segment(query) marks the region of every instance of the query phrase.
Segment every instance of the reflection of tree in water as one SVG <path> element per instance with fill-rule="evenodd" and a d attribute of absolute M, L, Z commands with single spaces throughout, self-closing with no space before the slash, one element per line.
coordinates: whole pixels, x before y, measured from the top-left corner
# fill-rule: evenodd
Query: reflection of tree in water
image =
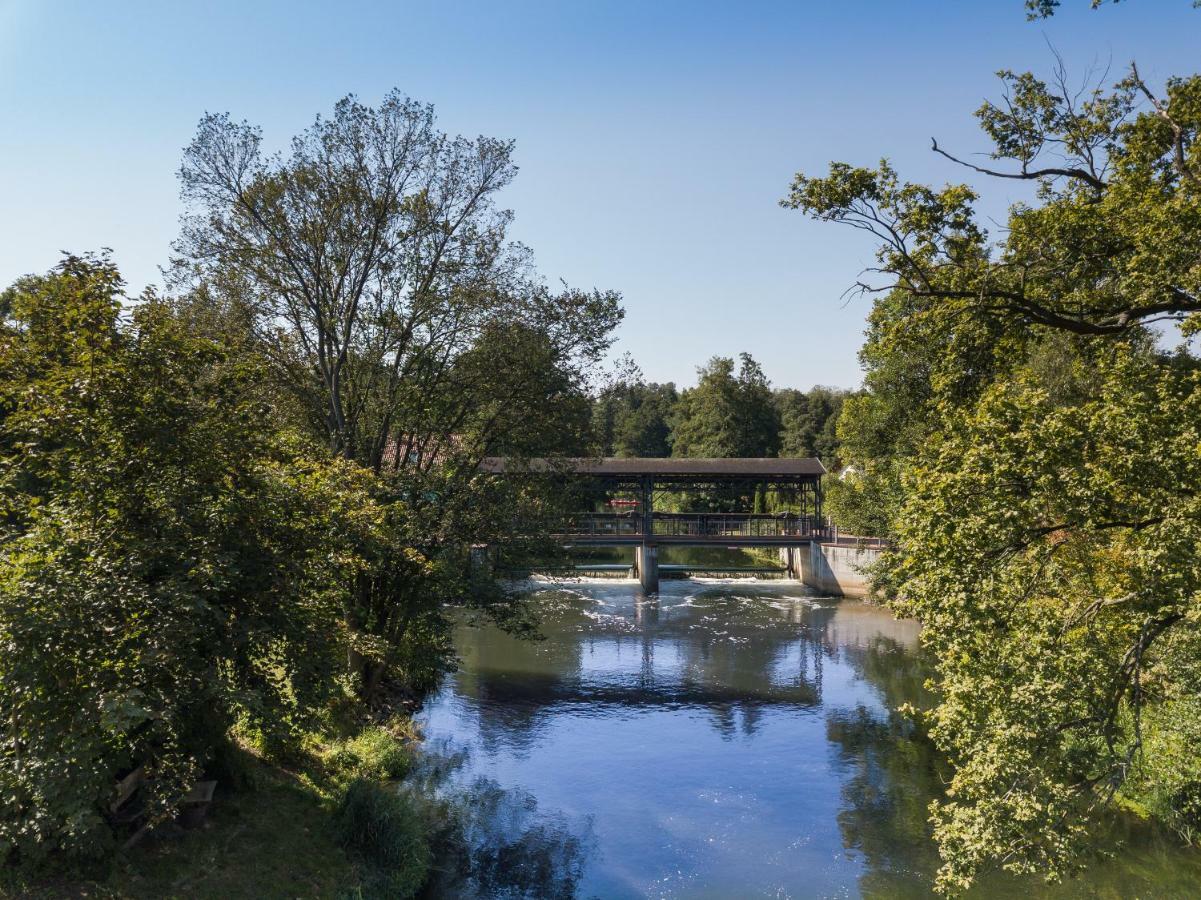
<path fill-rule="evenodd" d="M 455 677 L 457 691 L 477 718 L 481 753 L 500 747 L 520 749 L 539 740 L 541 730 L 575 708 L 602 715 L 686 707 L 707 710 L 713 728 L 725 737 L 753 733 L 769 712 L 811 709 L 827 690 L 825 721 L 841 797 L 838 825 L 843 844 L 864 862 L 858 889 L 865 897 L 929 897 L 938 860 L 927 820 L 929 801 L 940 794 L 945 773 L 930 743 L 893 709 L 906 702 L 928 705 L 922 683 L 929 672 L 916 647 L 917 623 L 894 620 L 878 607 L 850 602 L 822 606 L 727 584 L 685 596 L 668 588 L 657 602 L 637 597 L 629 587 L 546 593 L 546 642 L 519 642 L 492 629 L 476 629 L 461 636 L 465 665 Z M 445 839 L 456 862 L 439 883 L 435 896 L 569 896 L 577 887 L 594 842 L 590 825 L 541 812 L 528 795 L 460 775 L 454 791 L 443 791 Z M 1201 868 L 1182 864 L 1178 849 L 1148 850 L 1147 838 L 1131 836 L 1120 854 L 1058 889 L 1036 881 L 990 875 L 972 895 L 991 898 L 1066 897 L 1195 896 Z M 845 689 L 849 672 L 871 690 Z M 863 697 L 836 706 L 840 696 Z"/>
<path fill-rule="evenodd" d="M 863 854 L 866 870 L 859 884 L 864 896 L 928 897 L 938 860 L 930 829 L 928 804 L 941 791 L 939 760 L 931 743 L 911 721 L 894 710 L 907 701 L 920 705 L 928 700 L 923 683 L 930 673 L 920 654 L 888 637 L 879 636 L 860 646 L 845 645 L 842 657 L 853 666 L 858 674 L 878 690 L 886 711 L 869 710 L 861 704 L 853 709 L 834 709 L 827 715 L 827 735 L 849 775 L 842 788 L 844 806 L 838 817 L 844 845 Z"/>
<path fill-rule="evenodd" d="M 863 706 L 829 711 L 826 732 L 848 774 L 842 789 L 843 807 L 838 819 L 845 847 L 861 852 L 866 869 L 858 885 L 864 897 L 913 898 L 931 896 L 934 874 L 940 863 L 928 821 L 930 800 L 940 796 L 951 773 L 930 742 L 909 720 L 893 711 L 906 701 L 924 708 L 932 704 L 923 683 L 931 670 L 918 651 L 886 636 L 843 645 L 842 655 L 865 681 L 876 687 L 886 711 L 870 710 Z M 1021 878 L 996 871 L 984 876 L 969 896 L 1015 900 L 1033 897 L 1062 898 L 1193 897 L 1201 880 L 1201 857 L 1182 860 L 1178 846 L 1145 824 L 1116 815 L 1097 834 L 1098 857 L 1082 875 L 1058 885 L 1049 885 L 1037 878 Z"/>
<path fill-rule="evenodd" d="M 424 803 L 429 821 L 437 824 L 432 838 L 439 867 L 426 892 L 426 897 L 493 898 L 574 898 L 587 860 L 595 846 L 591 820 L 573 824 L 565 816 L 540 811 L 534 798 L 522 790 L 503 788 L 494 781 L 479 776 L 466 784 L 454 777 L 467 761 L 467 750 L 453 750 L 445 740 L 439 745 L 429 745 L 405 784 Z"/>

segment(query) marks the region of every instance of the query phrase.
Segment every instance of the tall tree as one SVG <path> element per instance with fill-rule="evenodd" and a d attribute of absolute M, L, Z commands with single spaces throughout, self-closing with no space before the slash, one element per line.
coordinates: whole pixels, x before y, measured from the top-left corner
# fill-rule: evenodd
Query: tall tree
<path fill-rule="evenodd" d="M 818 386 L 806 393 L 792 388 L 775 391 L 775 400 L 781 420 L 780 455 L 787 457 L 818 457 L 830 468 L 836 464 L 839 442 L 836 431 L 837 420 L 847 393 L 838 389 Z"/>
<path fill-rule="evenodd" d="M 715 357 L 698 370 L 698 386 L 682 391 L 672 424 L 672 455 L 684 457 L 760 457 L 776 455 L 779 443 L 780 422 L 769 383 L 760 366 L 748 353 L 742 353 L 737 371 L 733 358 Z"/>
<path fill-rule="evenodd" d="M 861 287 L 878 295 L 866 349 L 867 393 L 848 402 L 839 428 L 849 450 L 881 466 L 886 528 L 898 540 L 877 581 L 899 612 L 923 619 L 923 639 L 937 659 L 939 703 L 929 716 L 933 734 L 956 768 L 947 798 L 934 811 L 944 864 L 939 887 L 960 890 L 987 864 L 1057 876 L 1079 861 L 1091 813 L 1122 791 L 1191 835 L 1201 823 L 1201 760 L 1180 750 L 1201 740 L 1201 682 L 1198 678 L 1201 512 L 1195 426 L 1201 415 L 1201 365 L 1191 352 L 1157 350 L 1149 325 L 1172 322 L 1189 338 L 1201 325 L 1201 76 L 1170 80 L 1160 96 L 1133 70 L 1113 89 L 1074 90 L 1060 69 L 1050 81 L 1003 71 L 1005 100 L 983 105 L 976 115 L 994 144 L 994 165 L 969 165 L 978 174 L 1036 182 L 1038 202 L 1014 206 L 1001 241 L 993 243 L 974 215 L 975 192 L 962 185 L 936 189 L 902 182 L 885 162 L 873 170 L 835 163 L 825 178 L 798 176 L 785 204 L 866 230 L 880 240 L 876 278 Z M 960 162 L 935 142 L 935 153 Z"/>
<path fill-rule="evenodd" d="M 665 457 L 671 455 L 670 422 L 678 397 L 674 384 L 647 384 L 639 379 L 621 382 L 604 389 L 593 404 L 593 428 L 597 449 L 601 455 L 629 457 Z"/>
<path fill-rule="evenodd" d="M 426 683 L 447 649 L 443 601 L 471 595 L 502 611 L 492 584 L 465 582 L 458 559 L 470 544 L 543 531 L 555 496 L 484 482 L 477 469 L 482 456 L 502 453 L 531 454 L 585 445 L 590 371 L 609 345 L 622 313 L 615 293 L 549 290 L 533 273 L 528 251 L 506 239 L 511 213 L 497 208 L 494 198 L 515 174 L 511 141 L 447 136 L 435 126 L 433 109 L 391 92 L 376 109 L 348 97 L 294 139 L 288 156 L 263 154 L 259 129 L 221 115 L 206 115 L 185 154 L 180 176 L 187 212 L 176 248 L 175 285 L 197 305 L 214 307 L 245 326 L 308 427 L 336 453 L 379 474 L 376 488 L 387 509 L 387 536 L 369 535 L 359 549 L 366 560 L 344 609 L 350 640 L 349 666 L 369 696 L 390 669 L 412 683 Z"/>
<path fill-rule="evenodd" d="M 464 448 L 480 456 L 516 418 L 477 416 L 480 405 L 523 403 L 528 415 L 541 415 L 541 398 L 506 394 L 529 368 L 553 366 L 578 389 L 622 316 L 616 294 L 548 290 L 532 276 L 528 251 L 505 238 L 511 214 L 495 207 L 495 195 L 515 176 L 511 141 L 450 137 L 436 129 L 433 109 L 393 92 L 375 109 L 348 97 L 293 140 L 287 158 L 263 154 L 259 129 L 221 115 L 206 115 L 185 154 L 179 178 L 189 211 L 177 245 L 179 280 L 198 279 L 211 291 L 232 294 L 249 312 L 249 322 L 274 362 L 279 378 L 293 390 L 334 451 L 374 469 L 424 472 Z M 490 340 L 505 328 L 520 328 L 544 336 L 531 359 L 532 343 Z M 492 350 L 487 367 L 477 364 L 484 347 Z M 459 364 L 468 353 L 477 363 Z"/>

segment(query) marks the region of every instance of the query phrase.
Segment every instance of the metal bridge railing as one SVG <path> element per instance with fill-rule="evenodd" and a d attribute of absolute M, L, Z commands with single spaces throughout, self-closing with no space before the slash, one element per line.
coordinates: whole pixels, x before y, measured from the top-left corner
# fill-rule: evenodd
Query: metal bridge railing
<path fill-rule="evenodd" d="M 603 513 L 579 514 L 570 517 L 564 524 L 563 534 L 585 536 L 638 536 L 642 534 L 642 516 L 635 512 Z"/>
<path fill-rule="evenodd" d="M 653 513 L 653 536 L 670 537 L 724 538 L 755 538 L 790 537 L 825 539 L 831 530 L 828 525 L 812 516 L 786 514 L 711 513 Z M 605 537 L 637 537 L 643 535 L 643 520 L 641 514 L 631 511 L 619 513 L 585 513 L 572 516 L 564 522 L 562 534 L 574 536 Z"/>
<path fill-rule="evenodd" d="M 813 517 L 788 514 L 697 513 L 657 513 L 654 517 L 654 535 L 689 537 L 734 538 L 793 537 L 812 537 L 825 531 Z"/>

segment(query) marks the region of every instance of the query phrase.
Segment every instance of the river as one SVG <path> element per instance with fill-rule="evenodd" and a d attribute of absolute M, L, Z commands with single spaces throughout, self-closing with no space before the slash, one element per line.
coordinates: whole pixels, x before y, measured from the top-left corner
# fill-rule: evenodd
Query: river
<path fill-rule="evenodd" d="M 796 583 L 779 581 L 664 581 L 658 598 L 644 598 L 634 582 L 601 580 L 530 585 L 530 601 L 542 617 L 543 641 L 520 641 L 491 626 L 465 623 L 456 636 L 461 664 L 419 716 L 431 757 L 452 760 L 443 773 L 479 814 L 473 838 L 488 862 L 460 892 L 482 896 L 743 898 L 747 897 L 929 897 L 937 856 L 928 834 L 927 807 L 945 777 L 927 743 L 892 709 L 906 701 L 922 702 L 925 671 L 918 649 L 918 625 L 865 602 L 816 597 Z M 991 875 L 972 895 L 986 897 L 1201 897 L 1201 855 L 1141 832 L 1125 835 L 1117 854 L 1061 887 Z"/>

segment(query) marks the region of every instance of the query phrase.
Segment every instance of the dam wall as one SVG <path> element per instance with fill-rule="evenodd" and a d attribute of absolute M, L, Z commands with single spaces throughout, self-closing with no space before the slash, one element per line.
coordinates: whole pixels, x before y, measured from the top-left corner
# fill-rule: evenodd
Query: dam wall
<path fill-rule="evenodd" d="M 780 555 L 791 576 L 811 588 L 824 594 L 854 598 L 866 598 L 869 594 L 869 585 L 865 570 L 880 558 L 881 549 L 850 542 L 824 543 L 815 541 L 805 545 L 781 548 Z"/>

